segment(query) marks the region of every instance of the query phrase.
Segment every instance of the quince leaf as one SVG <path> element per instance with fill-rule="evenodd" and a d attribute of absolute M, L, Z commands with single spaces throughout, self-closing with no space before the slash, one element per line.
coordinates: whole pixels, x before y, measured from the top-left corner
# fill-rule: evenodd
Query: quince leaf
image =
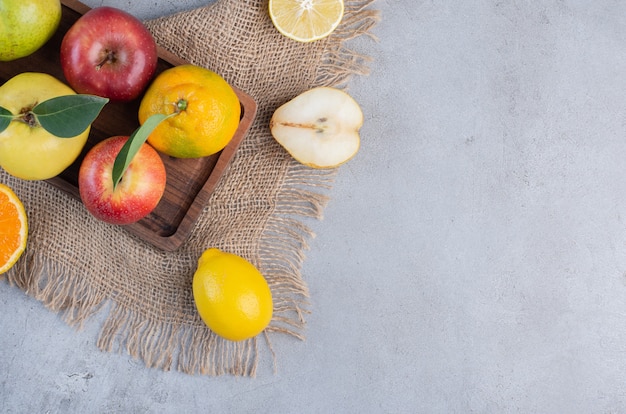
<path fill-rule="evenodd" d="M 42 128 L 57 137 L 64 138 L 70 138 L 80 134 L 95 120 L 109 99 L 93 95 L 77 94 L 51 98 L 36 105 L 32 110 Z"/>
<path fill-rule="evenodd" d="M 0 107 L 0 133 L 4 131 L 7 128 L 14 117 L 12 113 L 8 110 L 2 107 Z"/>
<path fill-rule="evenodd" d="M 174 113 L 169 115 L 159 114 L 153 114 L 138 128 L 134 131 L 126 142 L 122 147 L 115 159 L 112 172 L 113 188 L 115 189 L 136 154 L 152 132 L 160 123 L 162 121 L 176 114 Z"/>

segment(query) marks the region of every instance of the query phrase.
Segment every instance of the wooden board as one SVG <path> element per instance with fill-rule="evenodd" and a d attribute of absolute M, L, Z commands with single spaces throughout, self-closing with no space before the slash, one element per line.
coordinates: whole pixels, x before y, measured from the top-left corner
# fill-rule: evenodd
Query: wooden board
<path fill-rule="evenodd" d="M 178 159 L 161 154 L 167 173 L 167 183 L 165 192 L 159 204 L 151 214 L 136 223 L 124 226 L 130 232 L 155 246 L 165 250 L 173 251 L 182 245 L 191 231 L 194 224 L 240 145 L 255 117 L 257 106 L 253 99 L 242 91 L 234 88 L 239 98 L 242 109 L 240 124 L 233 138 L 225 149 L 213 156 L 196 159 Z M 73 165 L 58 176 L 46 181 L 80 200 L 77 181 L 79 166 L 86 152 L 98 142 L 108 137 L 118 135 L 129 135 L 139 126 L 137 115 L 140 99 L 127 103 L 108 103 L 93 124 L 88 141 L 82 153 Z M 66 83 L 60 64 L 59 55 L 60 45 L 64 35 L 74 22 L 91 8 L 78 1 L 62 0 L 63 10 L 61 24 L 53 38 L 42 48 L 30 56 L 10 62 L 0 62 L 0 84 L 21 72 L 43 72 L 51 74 Z M 187 63 L 183 60 L 159 47 L 159 58 L 157 74 L 171 67 Z"/>

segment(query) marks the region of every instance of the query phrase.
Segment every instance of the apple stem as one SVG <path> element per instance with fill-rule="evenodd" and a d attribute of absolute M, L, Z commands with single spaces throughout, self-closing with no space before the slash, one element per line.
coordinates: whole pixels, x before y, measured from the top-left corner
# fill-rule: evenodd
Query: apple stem
<path fill-rule="evenodd" d="M 37 118 L 36 117 L 32 112 L 27 112 L 29 113 L 25 114 L 24 119 L 29 126 L 33 127 L 38 126 Z"/>
<path fill-rule="evenodd" d="M 23 112 L 18 116 L 14 118 L 18 121 L 25 123 L 27 125 L 32 128 L 39 127 L 40 125 L 38 121 L 37 116 L 30 110 L 26 112 Z"/>
<path fill-rule="evenodd" d="M 100 70 L 105 64 L 115 62 L 116 58 L 115 52 L 109 50 L 105 50 L 104 54 L 104 58 L 96 65 L 96 70 Z"/>

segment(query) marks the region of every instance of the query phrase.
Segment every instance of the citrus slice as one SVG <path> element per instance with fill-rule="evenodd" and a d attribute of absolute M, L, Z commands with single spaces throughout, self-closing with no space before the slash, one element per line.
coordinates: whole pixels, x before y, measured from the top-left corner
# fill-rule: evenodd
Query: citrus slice
<path fill-rule="evenodd" d="M 321 39 L 329 35 L 339 24 L 342 18 L 344 11 L 344 4 L 343 0 L 269 0 L 269 13 L 273 23 L 278 30 L 284 35 L 294 40 L 302 42 L 310 42 Z"/>
<path fill-rule="evenodd" d="M 28 229 L 26 213 L 22 203 L 14 192 L 6 185 L 0 183 L 0 274 L 4 273 L 10 269 L 17 261 L 25 249 L 26 245 Z"/>

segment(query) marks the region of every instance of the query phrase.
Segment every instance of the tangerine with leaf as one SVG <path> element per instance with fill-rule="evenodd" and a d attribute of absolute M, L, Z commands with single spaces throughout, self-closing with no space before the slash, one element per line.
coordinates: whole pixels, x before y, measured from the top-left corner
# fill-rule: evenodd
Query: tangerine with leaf
<path fill-rule="evenodd" d="M 158 126 L 149 136 L 147 140 L 154 148 L 163 153 L 178 158 L 197 158 L 209 156 L 222 150 L 232 139 L 238 127 L 241 113 L 241 105 L 233 88 L 218 74 L 208 69 L 190 64 L 185 64 L 168 69 L 159 74 L 148 88 L 140 104 L 138 115 L 141 125 L 151 116 L 156 114 L 171 115 Z"/>

